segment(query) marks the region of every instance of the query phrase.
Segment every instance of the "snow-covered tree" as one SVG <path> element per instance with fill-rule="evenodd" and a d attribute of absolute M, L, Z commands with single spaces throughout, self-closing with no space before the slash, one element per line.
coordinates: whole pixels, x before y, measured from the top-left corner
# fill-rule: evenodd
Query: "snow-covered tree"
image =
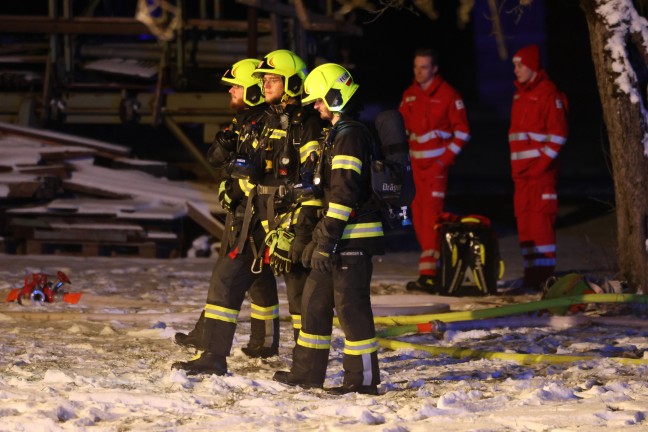
<path fill-rule="evenodd" d="M 642 16 L 632 0 L 581 0 L 580 4 L 585 14 L 589 29 L 592 56 L 605 121 L 608 133 L 615 191 L 618 247 L 618 259 L 621 275 L 633 290 L 648 292 L 648 162 L 648 111 L 646 107 L 648 84 L 648 21 Z"/>

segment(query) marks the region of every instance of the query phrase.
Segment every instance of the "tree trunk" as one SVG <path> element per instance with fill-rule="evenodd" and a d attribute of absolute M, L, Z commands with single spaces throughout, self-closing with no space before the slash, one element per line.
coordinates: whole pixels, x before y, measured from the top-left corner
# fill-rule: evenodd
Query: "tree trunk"
<path fill-rule="evenodd" d="M 629 94 L 620 90 L 613 81 L 618 74 L 612 69 L 613 59 L 605 47 L 612 32 L 595 10 L 598 3 L 594 0 L 580 0 L 585 14 L 589 30 L 592 55 L 604 117 L 608 133 L 615 190 L 618 250 L 618 261 L 621 278 L 627 282 L 630 290 L 648 293 L 648 254 L 646 245 L 648 218 L 648 164 L 645 157 L 642 141 L 644 134 L 644 124 L 641 111 L 641 102 L 632 103 Z M 626 47 L 641 53 L 633 62 L 644 62 L 643 47 L 639 45 L 635 47 L 629 47 L 633 39 L 630 34 L 626 36 Z M 638 88 L 639 93 L 645 96 L 646 88 Z M 645 68 L 646 64 L 641 64 L 639 68 Z"/>

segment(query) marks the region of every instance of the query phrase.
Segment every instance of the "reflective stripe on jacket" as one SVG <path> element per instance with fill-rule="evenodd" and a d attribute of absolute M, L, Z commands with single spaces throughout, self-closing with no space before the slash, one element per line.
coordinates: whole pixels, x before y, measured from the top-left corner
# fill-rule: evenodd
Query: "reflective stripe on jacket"
<path fill-rule="evenodd" d="M 511 116 L 511 123 L 508 136 L 511 154 L 512 173 L 514 177 L 525 177 L 534 178 L 545 173 L 555 171 L 557 167 L 556 159 L 567 139 L 568 132 L 567 115 L 567 102 L 566 98 L 549 79 L 544 71 L 540 71 L 532 82 L 522 84 L 515 82 L 517 90 L 514 95 Z"/>
<path fill-rule="evenodd" d="M 470 139 L 470 132 L 465 108 L 461 95 L 437 74 L 427 89 L 423 90 L 418 83 L 414 82 L 403 94 L 399 110 L 403 116 L 406 128 L 409 135 L 410 156 L 413 166 L 421 165 L 429 166 L 427 159 L 434 159 L 446 166 L 451 165 L 463 147 Z"/>
<path fill-rule="evenodd" d="M 325 215 L 320 223 L 324 224 L 326 230 L 337 242 L 337 251 L 353 248 L 361 248 L 371 254 L 384 254 L 384 236 L 380 213 L 373 199 L 370 171 L 373 139 L 368 129 L 362 123 L 341 118 L 330 131 L 332 142 L 326 144 L 324 151 L 324 171 L 323 175 Z"/>

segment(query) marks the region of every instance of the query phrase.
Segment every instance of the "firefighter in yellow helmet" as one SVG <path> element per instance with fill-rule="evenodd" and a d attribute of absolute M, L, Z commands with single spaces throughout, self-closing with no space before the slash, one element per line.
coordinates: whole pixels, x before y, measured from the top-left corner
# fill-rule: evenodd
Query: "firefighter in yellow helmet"
<path fill-rule="evenodd" d="M 263 80 L 263 88 L 266 99 L 270 104 L 284 103 L 292 98 L 300 98 L 302 94 L 303 84 L 306 77 L 306 65 L 303 60 L 290 51 L 281 49 L 269 53 L 261 62 L 253 75 Z M 267 86 L 269 82 L 276 85 Z"/>
<path fill-rule="evenodd" d="M 260 104 L 264 102 L 262 91 L 261 80 L 253 75 L 260 62 L 258 59 L 245 59 L 237 62 L 229 69 L 224 73 L 220 82 L 231 87 L 229 91 L 231 96 L 230 107 L 237 111 L 245 109 L 246 106 L 252 107 Z"/>
<path fill-rule="evenodd" d="M 230 354 L 239 312 L 246 293 L 270 268 L 276 276 L 283 275 L 286 283 L 289 306 L 295 328 L 299 329 L 301 296 L 308 272 L 300 263 L 301 253 L 309 241 L 321 204 L 312 189 L 301 187 L 311 182 L 319 149 L 318 139 L 322 132 L 322 122 L 314 111 L 301 108 L 300 101 L 306 69 L 303 61 L 293 51 L 277 50 L 266 55 L 254 70 L 253 76 L 262 82 L 265 105 L 259 119 L 241 126 L 235 156 L 227 170 L 246 195 L 236 206 L 234 222 L 231 229 L 231 240 L 213 270 L 204 312 L 204 328 L 201 339 L 202 355 L 194 360 L 173 363 L 173 368 L 186 370 L 188 374 L 205 373 L 223 375 L 228 371 L 226 357 Z M 250 345 L 242 350 L 250 357 L 267 357 L 278 353 L 279 306 L 275 289 L 257 297 L 264 302 L 259 304 L 253 297 Z"/>
<path fill-rule="evenodd" d="M 384 237 L 379 208 L 373 196 L 370 174 L 371 158 L 374 142 L 371 134 L 365 125 L 357 120 L 361 106 L 357 92 L 358 87 L 348 71 L 339 65 L 330 63 L 315 68 L 306 79 L 304 104 L 313 103 L 322 118 L 332 126 L 325 140 L 317 179 L 324 192 L 323 204 L 325 212 L 313 231 L 312 240 L 302 254 L 303 265 L 312 269 L 305 286 L 302 301 L 302 325 L 293 354 L 291 372 L 279 371 L 273 376 L 275 380 L 289 385 L 322 388 L 325 378 L 331 340 L 333 313 L 334 308 L 345 335 L 343 367 L 345 376 L 342 385 L 328 390 L 336 394 L 355 392 L 378 395 L 377 387 L 380 381 L 377 353 L 378 348 L 370 300 L 370 282 L 372 274 L 372 254 L 384 254 Z"/>
<path fill-rule="evenodd" d="M 246 191 L 255 186 L 244 180 L 231 178 L 226 169 L 235 155 L 238 139 L 242 129 L 261 120 L 267 108 L 263 95 L 260 78 L 252 76 L 261 61 L 257 59 L 244 59 L 237 62 L 222 75 L 221 82 L 229 87 L 230 106 L 236 113 L 229 127 L 217 133 L 214 141 L 207 154 L 208 161 L 226 177 L 220 182 L 219 197 L 222 206 L 227 212 L 226 227 L 236 226 L 235 215 L 238 208 L 239 214 L 243 211 L 246 198 Z M 247 347 L 242 348 L 243 352 L 250 357 L 269 357 L 277 354 L 279 341 L 279 318 L 272 319 L 272 325 L 266 325 L 268 321 L 252 316 L 252 333 Z M 252 309 L 265 309 L 278 303 L 276 279 L 269 268 L 265 266 L 250 289 Z M 204 327 L 205 316 L 204 311 L 192 330 L 188 334 L 177 332 L 174 339 L 179 346 L 203 350 L 202 334 Z M 226 246 L 233 234 L 226 228 L 220 242 Z M 221 252 L 226 250 L 224 245 Z M 221 253 L 219 259 L 225 254 Z"/>
<path fill-rule="evenodd" d="M 231 158 L 235 150 L 241 128 L 246 122 L 256 121 L 265 108 L 261 81 L 253 75 L 260 61 L 256 59 L 244 59 L 237 62 L 223 74 L 220 82 L 229 87 L 230 106 L 236 113 L 230 126 L 226 129 L 217 133 L 214 141 L 207 154 L 208 161 L 217 169 L 224 168 Z"/>

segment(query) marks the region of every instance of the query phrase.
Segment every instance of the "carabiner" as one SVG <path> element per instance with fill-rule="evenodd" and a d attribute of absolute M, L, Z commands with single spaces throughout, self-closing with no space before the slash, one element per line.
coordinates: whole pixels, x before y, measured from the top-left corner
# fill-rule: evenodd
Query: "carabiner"
<path fill-rule="evenodd" d="M 250 268 L 251 272 L 254 274 L 260 274 L 262 270 L 263 262 L 262 256 L 258 258 L 255 258 Z M 254 269 L 258 261 L 258 270 Z"/>

